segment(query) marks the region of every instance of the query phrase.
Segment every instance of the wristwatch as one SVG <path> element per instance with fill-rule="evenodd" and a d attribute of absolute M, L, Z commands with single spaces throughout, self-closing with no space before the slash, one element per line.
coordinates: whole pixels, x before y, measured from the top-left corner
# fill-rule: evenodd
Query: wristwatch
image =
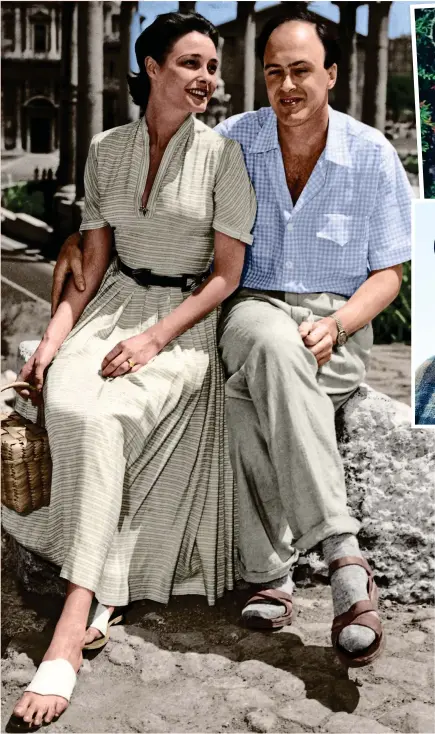
<path fill-rule="evenodd" d="M 342 346 L 346 343 L 348 339 L 348 335 L 344 328 L 343 328 L 342 324 L 340 320 L 336 315 L 332 314 L 331 317 L 336 323 L 337 327 L 337 343 L 336 341 L 337 346 Z"/>

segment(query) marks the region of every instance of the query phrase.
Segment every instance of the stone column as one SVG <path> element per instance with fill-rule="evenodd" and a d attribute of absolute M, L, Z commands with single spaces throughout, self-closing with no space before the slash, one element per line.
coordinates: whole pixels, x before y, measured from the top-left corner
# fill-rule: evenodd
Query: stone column
<path fill-rule="evenodd" d="M 16 141 L 15 148 L 17 152 L 22 152 L 22 121 L 22 90 L 19 82 L 16 87 Z"/>
<path fill-rule="evenodd" d="M 15 10 L 15 38 L 14 51 L 15 55 L 20 56 L 22 52 L 22 45 L 21 22 L 21 11 L 19 6 Z"/>
<path fill-rule="evenodd" d="M 55 58 L 56 54 L 56 12 L 55 8 L 52 8 L 51 11 L 50 35 L 50 56 Z"/>
<path fill-rule="evenodd" d="M 338 75 L 334 95 L 334 107 L 338 110 L 353 116 L 356 116 L 358 90 L 357 86 L 358 78 L 357 54 L 356 13 L 358 6 L 362 3 L 356 2 L 339 1 L 332 3 L 339 7 L 340 11 L 340 18 L 338 30 L 341 52 L 341 58 L 338 68 Z"/>
<path fill-rule="evenodd" d="M 25 10 L 25 21 L 26 43 L 26 53 L 29 57 L 31 50 L 32 46 L 31 35 L 30 8 L 28 6 Z"/>
<path fill-rule="evenodd" d="M 64 2 L 62 9 L 62 28 L 61 87 L 60 110 L 59 118 L 60 122 L 60 161 L 57 176 L 59 187 L 74 186 L 75 180 L 76 156 L 76 127 L 77 105 L 78 71 L 78 13 L 77 2 Z"/>
<path fill-rule="evenodd" d="M 362 122 L 375 127 L 383 132 L 385 127 L 388 66 L 388 27 L 389 15 L 392 2 L 385 0 L 381 2 L 369 2 L 369 23 L 365 54 L 363 103 L 362 108 Z"/>
<path fill-rule="evenodd" d="M 118 124 L 125 124 L 138 118 L 139 114 L 139 107 L 133 104 L 129 92 L 127 80 L 127 76 L 130 70 L 130 53 L 131 27 L 134 16 L 137 10 L 137 2 L 126 0 L 122 0 L 120 12 L 120 55 L 119 59 L 120 63 L 119 86 L 119 119 Z"/>
<path fill-rule="evenodd" d="M 250 111 L 254 109 L 255 95 L 255 72 L 256 62 L 255 53 L 256 25 L 254 7 L 256 2 L 248 2 L 245 1 L 237 3 L 237 18 L 242 20 L 244 24 L 244 90 L 243 111 Z"/>
<path fill-rule="evenodd" d="M 80 211 L 83 205 L 84 189 L 84 171 L 90 143 L 93 136 L 103 130 L 103 52 L 104 31 L 103 14 L 103 3 L 96 1 L 78 3 L 78 101 L 77 130 L 76 159 L 76 205 Z"/>
<path fill-rule="evenodd" d="M 193 1 L 183 0 L 179 2 L 179 12 L 183 14 L 187 14 L 191 12 L 195 12 L 196 6 L 196 2 Z"/>

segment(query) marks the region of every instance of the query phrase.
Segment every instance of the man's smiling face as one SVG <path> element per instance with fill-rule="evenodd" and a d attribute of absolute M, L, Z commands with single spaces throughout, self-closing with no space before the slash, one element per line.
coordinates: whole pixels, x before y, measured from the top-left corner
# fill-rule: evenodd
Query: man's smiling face
<path fill-rule="evenodd" d="M 270 103 L 282 125 L 295 127 L 305 123 L 328 104 L 328 92 L 336 83 L 337 68 L 334 63 L 329 69 L 325 69 L 325 49 L 314 25 L 303 21 L 288 21 L 277 27 L 271 34 L 266 45 L 263 62 L 265 82 Z"/>

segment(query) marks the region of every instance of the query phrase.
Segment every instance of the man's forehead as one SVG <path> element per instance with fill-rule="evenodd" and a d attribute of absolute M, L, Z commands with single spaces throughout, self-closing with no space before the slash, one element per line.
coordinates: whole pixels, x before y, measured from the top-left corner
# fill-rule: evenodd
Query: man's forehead
<path fill-rule="evenodd" d="M 280 54 L 284 54 L 293 56 L 292 62 L 298 59 L 304 59 L 308 60 L 316 57 L 324 52 L 323 44 L 317 33 L 315 25 L 304 21 L 290 21 L 282 24 L 275 29 L 271 34 L 266 45 L 265 52 L 265 59 Z"/>

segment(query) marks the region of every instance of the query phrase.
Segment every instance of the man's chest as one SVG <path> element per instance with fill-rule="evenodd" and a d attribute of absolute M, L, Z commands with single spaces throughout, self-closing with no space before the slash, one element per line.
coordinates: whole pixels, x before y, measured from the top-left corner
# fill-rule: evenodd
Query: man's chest
<path fill-rule="evenodd" d="M 293 202 L 295 204 L 310 179 L 319 157 L 319 153 L 314 153 L 308 156 L 303 156 L 292 153 L 288 151 L 282 151 L 282 158 L 286 182 Z"/>

